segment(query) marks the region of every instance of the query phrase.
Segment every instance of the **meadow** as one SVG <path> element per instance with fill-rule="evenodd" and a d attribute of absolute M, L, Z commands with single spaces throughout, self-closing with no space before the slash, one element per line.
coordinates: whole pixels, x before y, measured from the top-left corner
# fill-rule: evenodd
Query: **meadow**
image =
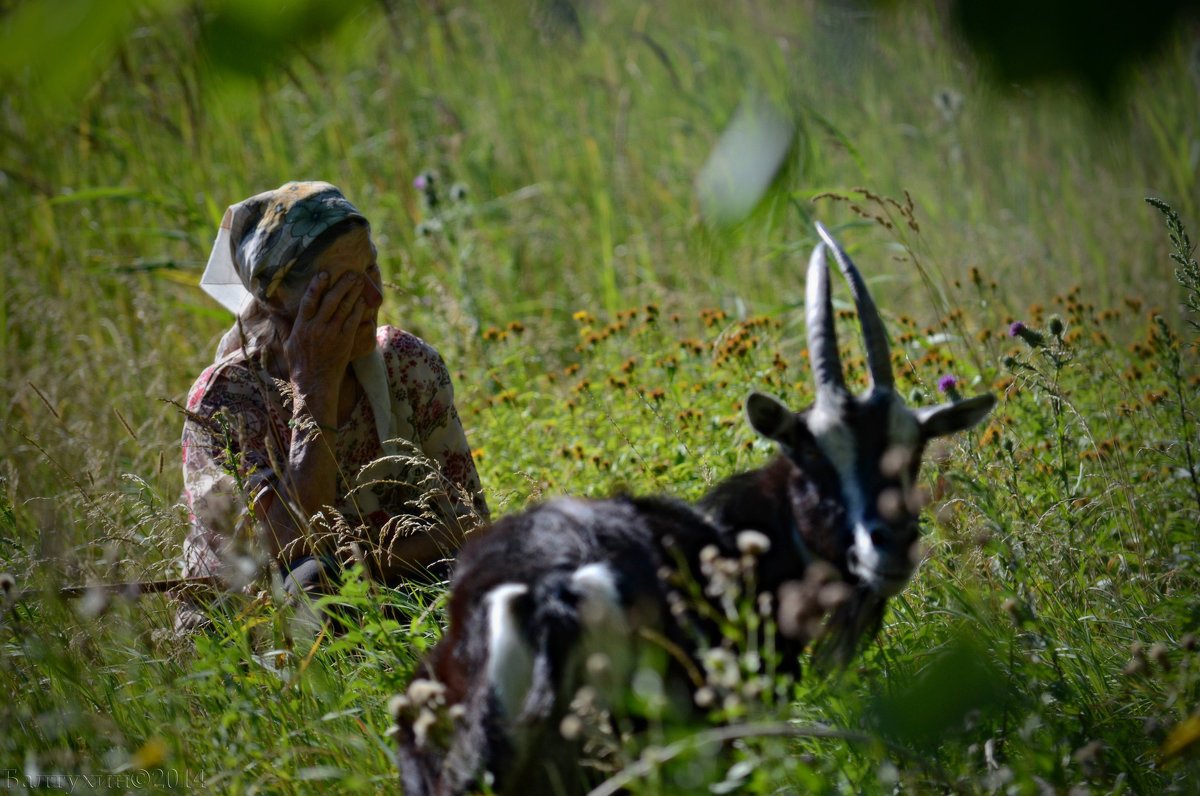
<path fill-rule="evenodd" d="M 1067 84 L 995 87 L 946 32 L 933 4 L 870 6 L 672 1 L 581 3 L 577 20 L 555 16 L 556 3 L 365 3 L 331 34 L 279 52 L 254 74 L 223 67 L 198 10 L 149 5 L 80 92 L 50 91 L 34 73 L 5 73 L 0 111 L 0 230 L 0 573 L 0 787 L 36 791 L 395 792 L 387 704 L 440 633 L 442 588 L 394 592 L 352 578 L 337 599 L 361 609 L 362 627 L 336 639 L 298 640 L 270 590 L 234 605 L 211 636 L 176 637 L 166 597 L 58 599 L 59 586 L 173 576 L 188 516 L 180 503 L 179 406 L 231 319 L 196 287 L 224 206 L 292 179 L 329 179 L 371 218 L 388 291 L 381 318 L 430 340 L 446 359 L 494 516 L 561 494 L 670 493 L 686 498 L 773 455 L 741 419 L 741 401 L 755 388 L 801 407 L 813 397 L 804 348 L 803 273 L 818 219 L 833 229 L 866 275 L 898 349 L 899 387 L 914 405 L 991 390 L 1001 401 L 987 424 L 934 451 L 923 473 L 935 500 L 925 513 L 925 560 L 912 586 L 890 606 L 881 635 L 849 668 L 786 680 L 732 623 L 706 726 L 656 725 L 647 742 L 612 737 L 602 762 L 633 793 L 1200 793 L 1200 475 L 1197 407 L 1200 276 L 1192 240 L 1200 237 L 1200 32 L 1180 29 L 1103 109 Z M 695 179 L 740 106 L 767 100 L 795 127 L 782 169 L 748 217 L 717 224 L 701 210 Z M 866 384 L 849 295 L 835 286 L 850 382 Z"/>

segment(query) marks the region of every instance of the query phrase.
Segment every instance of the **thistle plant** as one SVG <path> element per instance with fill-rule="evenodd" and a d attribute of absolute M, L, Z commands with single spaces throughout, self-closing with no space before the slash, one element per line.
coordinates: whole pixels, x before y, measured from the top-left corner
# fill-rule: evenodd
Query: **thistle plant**
<path fill-rule="evenodd" d="M 1177 264 L 1174 275 L 1177 281 L 1185 291 L 1184 306 L 1194 315 L 1186 322 L 1200 333 L 1200 264 L 1193 256 L 1196 247 L 1190 238 L 1177 211 L 1163 200 L 1153 197 L 1146 197 L 1145 201 L 1160 212 L 1164 216 L 1173 250 L 1170 254 L 1171 259 Z"/>

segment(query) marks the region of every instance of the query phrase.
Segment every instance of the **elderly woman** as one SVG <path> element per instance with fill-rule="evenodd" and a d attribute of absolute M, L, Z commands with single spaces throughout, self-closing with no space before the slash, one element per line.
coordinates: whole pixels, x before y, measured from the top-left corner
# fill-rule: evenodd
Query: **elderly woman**
<path fill-rule="evenodd" d="M 380 272 L 368 222 L 334 186 L 320 182 L 294 182 L 235 204 L 226 211 L 201 286 L 238 317 L 188 395 L 183 435 L 183 470 L 191 527 L 184 543 L 183 566 L 186 576 L 218 576 L 231 585 L 244 584 L 266 564 L 274 564 L 290 591 L 311 591 L 336 580 L 341 566 L 357 558 L 378 580 L 392 584 L 442 571 L 439 565 L 461 545 L 464 534 L 487 518 L 487 509 L 473 459 L 455 407 L 450 374 L 436 349 L 408 332 L 375 323 L 382 301 Z M 179 619 L 186 627 L 201 616 L 185 607 Z"/>

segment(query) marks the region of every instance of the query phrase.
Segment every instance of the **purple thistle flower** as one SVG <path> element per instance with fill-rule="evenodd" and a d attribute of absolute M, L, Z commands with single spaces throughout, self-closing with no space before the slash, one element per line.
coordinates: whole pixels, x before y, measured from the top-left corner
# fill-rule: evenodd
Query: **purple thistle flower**
<path fill-rule="evenodd" d="M 425 190 L 428 185 L 428 180 L 426 174 L 422 173 L 415 178 L 412 183 L 414 187 L 419 190 Z"/>
<path fill-rule="evenodd" d="M 957 377 L 952 374 L 945 374 L 939 378 L 937 385 L 939 392 L 948 393 L 956 389 L 958 382 Z"/>
<path fill-rule="evenodd" d="M 1044 337 L 1041 333 L 1029 328 L 1023 321 L 1014 321 L 1009 328 L 1009 336 L 1013 338 L 1018 337 L 1034 348 L 1041 347 L 1044 341 Z"/>

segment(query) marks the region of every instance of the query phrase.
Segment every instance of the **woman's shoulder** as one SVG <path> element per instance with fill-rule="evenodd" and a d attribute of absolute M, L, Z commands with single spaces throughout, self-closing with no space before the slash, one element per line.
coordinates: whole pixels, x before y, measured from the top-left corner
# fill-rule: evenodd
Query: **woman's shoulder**
<path fill-rule="evenodd" d="M 439 373 L 446 371 L 445 363 L 436 348 L 421 338 L 405 330 L 386 325 L 377 329 L 377 343 L 390 369 L 403 373 L 418 369 L 426 369 Z"/>
<path fill-rule="evenodd" d="M 249 396 L 259 395 L 258 380 L 251 364 L 243 357 L 226 357 L 206 366 L 189 390 L 186 404 L 188 411 L 208 415 L 229 404 L 243 401 Z"/>

